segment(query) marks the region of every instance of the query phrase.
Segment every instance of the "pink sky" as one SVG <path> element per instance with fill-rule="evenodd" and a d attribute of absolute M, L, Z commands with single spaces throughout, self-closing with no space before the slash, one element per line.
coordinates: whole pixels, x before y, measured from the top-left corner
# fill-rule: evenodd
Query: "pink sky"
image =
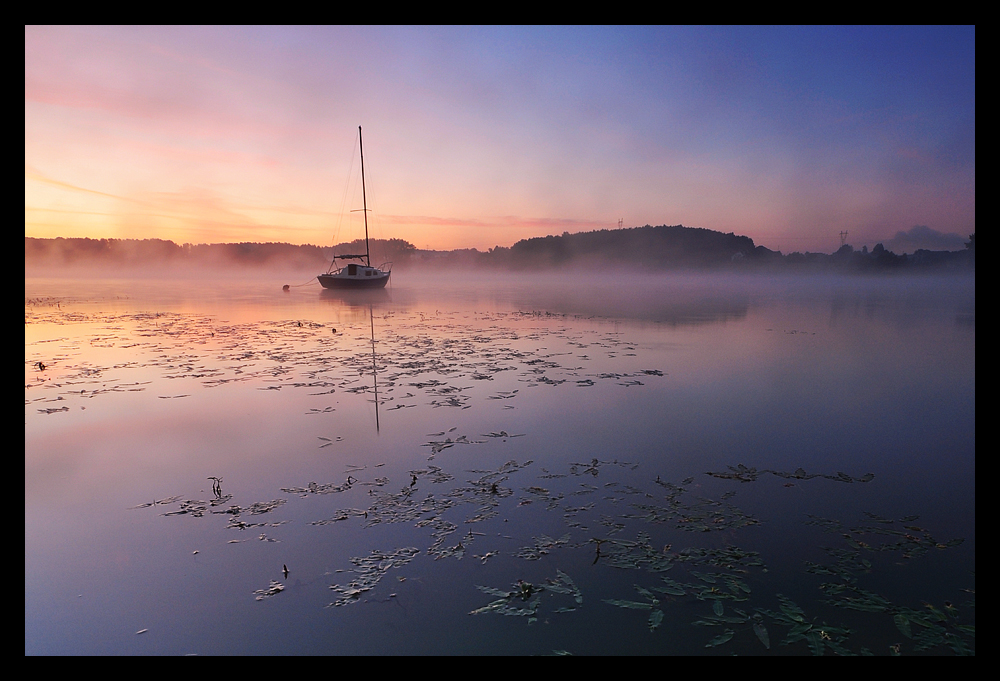
<path fill-rule="evenodd" d="M 872 245 L 918 225 L 965 236 L 975 230 L 975 28 L 851 29 L 544 28 L 30 27 L 25 28 L 25 235 L 38 237 L 159 238 L 182 242 L 278 241 L 327 245 L 359 237 L 357 216 L 341 220 L 341 213 L 362 207 L 359 193 L 346 191 L 359 125 L 363 125 L 372 235 L 439 249 L 509 246 L 521 238 L 647 224 L 681 224 L 743 234 L 772 249 L 833 251 L 844 229 L 855 246 Z"/>

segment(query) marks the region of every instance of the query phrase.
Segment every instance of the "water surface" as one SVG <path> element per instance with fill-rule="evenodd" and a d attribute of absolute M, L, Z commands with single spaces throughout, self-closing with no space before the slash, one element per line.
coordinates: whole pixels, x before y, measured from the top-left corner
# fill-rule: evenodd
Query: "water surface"
<path fill-rule="evenodd" d="M 975 650 L 975 286 L 973 278 L 724 278 L 694 275 L 619 278 L 537 275 L 432 278 L 402 271 L 384 293 L 338 296 L 279 276 L 204 280 L 57 278 L 25 280 L 25 654 L 950 654 Z"/>

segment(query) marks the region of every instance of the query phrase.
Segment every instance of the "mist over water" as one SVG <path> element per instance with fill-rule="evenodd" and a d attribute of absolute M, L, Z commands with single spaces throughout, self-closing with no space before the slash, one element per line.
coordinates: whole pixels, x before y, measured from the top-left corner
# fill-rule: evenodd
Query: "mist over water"
<path fill-rule="evenodd" d="M 25 649 L 27 654 L 829 654 L 951 653 L 974 649 L 975 527 L 975 276 L 870 277 L 596 273 L 436 273 L 397 271 L 385 291 L 346 295 L 320 289 L 305 271 L 172 277 L 28 277 L 25 282 Z"/>

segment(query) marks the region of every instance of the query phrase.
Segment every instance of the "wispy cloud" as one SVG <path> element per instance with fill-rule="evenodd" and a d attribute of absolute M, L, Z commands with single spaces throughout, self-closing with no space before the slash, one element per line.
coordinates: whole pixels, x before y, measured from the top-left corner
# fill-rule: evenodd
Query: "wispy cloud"
<path fill-rule="evenodd" d="M 25 167 L 24 175 L 26 182 L 37 182 L 49 186 L 54 187 L 72 192 L 78 192 L 91 195 L 104 197 L 118 200 L 134 202 L 136 200 L 127 197 L 91 189 L 51 178 L 37 171 Z"/>

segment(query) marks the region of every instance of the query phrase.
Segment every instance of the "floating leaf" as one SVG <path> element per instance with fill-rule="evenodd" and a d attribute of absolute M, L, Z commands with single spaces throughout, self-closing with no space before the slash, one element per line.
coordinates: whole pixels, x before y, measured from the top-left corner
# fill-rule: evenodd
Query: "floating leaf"
<path fill-rule="evenodd" d="M 807 633 L 806 636 L 812 652 L 814 656 L 822 656 L 824 649 L 824 640 L 820 631 L 814 630 Z"/>
<path fill-rule="evenodd" d="M 655 596 L 648 590 L 640 586 L 636 585 L 635 588 L 640 594 L 649 598 L 655 602 L 656 600 Z"/>
<path fill-rule="evenodd" d="M 776 595 L 781 602 L 780 608 L 787 616 L 793 620 L 800 622 L 804 621 L 804 612 L 793 602 L 786 597 L 780 594 Z"/>
<path fill-rule="evenodd" d="M 717 616 L 721 617 L 724 613 L 724 609 L 723 605 L 720 600 L 715 600 L 713 604 L 713 610 Z"/>
<path fill-rule="evenodd" d="M 618 607 L 636 609 L 651 609 L 653 604 L 651 603 L 644 603 L 626 600 L 604 599 L 605 602 Z"/>
<path fill-rule="evenodd" d="M 894 616 L 894 620 L 897 627 L 902 634 L 908 638 L 913 638 L 909 621 L 905 615 L 899 613 Z"/>
<path fill-rule="evenodd" d="M 751 593 L 751 588 L 743 581 L 735 577 L 726 574 L 723 578 L 725 580 L 731 591 L 739 596 L 741 591 L 747 594 Z"/>
<path fill-rule="evenodd" d="M 723 644 L 727 642 L 732 639 L 735 633 L 734 630 L 726 629 L 723 633 L 710 641 L 705 647 L 715 647 Z"/>
<path fill-rule="evenodd" d="M 485 593 L 502 598 L 506 598 L 510 596 L 512 592 L 505 592 L 495 588 L 476 585 L 476 588 Z"/>
<path fill-rule="evenodd" d="M 704 618 L 693 622 L 692 625 L 699 626 L 718 626 L 724 624 L 745 624 L 749 619 L 745 616 L 738 617 L 734 616 L 707 616 Z"/>
<path fill-rule="evenodd" d="M 557 580 L 547 579 L 546 589 L 552 592 L 564 594 L 573 596 L 577 604 L 583 604 L 583 597 L 581 592 L 577 586 L 569 576 L 557 569 Z"/>
<path fill-rule="evenodd" d="M 649 627 L 651 632 L 655 630 L 661 623 L 665 614 L 661 610 L 655 609 L 651 611 L 651 613 L 648 622 Z"/>
<path fill-rule="evenodd" d="M 813 627 L 813 625 L 804 622 L 795 624 L 789 631 L 783 644 L 788 645 L 804 639 Z"/>
<path fill-rule="evenodd" d="M 974 654 L 972 650 L 968 648 L 968 647 L 962 639 L 956 635 L 949 633 L 945 633 L 946 644 L 958 655 L 970 655 Z"/>
<path fill-rule="evenodd" d="M 760 620 L 754 622 L 753 627 L 754 632 L 765 648 L 770 649 L 769 636 L 766 628 Z"/>
<path fill-rule="evenodd" d="M 658 591 L 675 596 L 682 596 L 686 595 L 686 591 L 682 585 L 668 578 L 664 577 L 665 586 L 661 587 L 653 587 Z"/>

